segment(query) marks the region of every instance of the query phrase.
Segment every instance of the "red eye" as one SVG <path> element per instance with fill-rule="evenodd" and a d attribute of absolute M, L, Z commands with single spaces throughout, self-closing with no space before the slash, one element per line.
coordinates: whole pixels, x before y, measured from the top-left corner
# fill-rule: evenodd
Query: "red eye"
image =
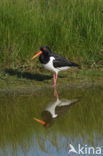
<path fill-rule="evenodd" d="M 46 50 L 46 48 L 43 48 L 43 50 Z"/>

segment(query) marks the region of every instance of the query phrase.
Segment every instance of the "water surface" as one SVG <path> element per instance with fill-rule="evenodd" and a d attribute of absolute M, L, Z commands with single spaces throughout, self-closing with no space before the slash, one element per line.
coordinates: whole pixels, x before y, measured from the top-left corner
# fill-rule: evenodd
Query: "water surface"
<path fill-rule="evenodd" d="M 24 93 L 22 92 L 17 92 L 13 91 L 5 93 L 4 92 L 0 94 L 0 156 L 58 156 L 79 155 L 72 153 L 68 154 L 69 148 L 69 144 L 72 144 L 77 149 L 78 144 L 96 147 L 97 146 L 102 147 L 103 143 L 103 87 L 99 86 L 93 86 L 88 88 L 74 87 L 75 88 L 70 87 L 60 88 L 62 89 L 53 90 L 52 88 L 42 89 L 35 92 L 33 91 L 28 91 Z M 45 121 L 45 125 L 43 125 L 34 120 L 34 116 L 39 119 Z"/>

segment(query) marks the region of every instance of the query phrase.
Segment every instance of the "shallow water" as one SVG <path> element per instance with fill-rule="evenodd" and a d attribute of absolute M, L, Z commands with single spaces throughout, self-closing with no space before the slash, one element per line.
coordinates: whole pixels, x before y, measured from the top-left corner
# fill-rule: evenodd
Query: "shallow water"
<path fill-rule="evenodd" d="M 97 155 L 96 152 L 100 152 L 95 150 L 97 146 L 101 148 L 101 156 L 103 153 L 102 148 L 103 144 L 103 87 L 99 86 L 93 86 L 88 88 L 75 87 L 73 88 L 67 87 L 55 90 L 51 88 L 44 89 L 36 91 L 26 91 L 25 93 L 21 92 L 16 92 L 10 91 L 4 94 L 4 92 L 0 94 L 0 152 L 0 156 L 54 156 L 83 155 L 83 153 L 86 155 Z M 84 147 L 82 152 L 80 154 L 76 154 L 72 152 L 69 153 L 71 143 L 78 153 L 78 146 Z M 46 123 L 43 125 L 35 120 L 34 121 L 34 117 L 40 119 Z M 94 152 L 92 149 L 89 154 L 88 147 L 92 146 L 94 148 Z"/>

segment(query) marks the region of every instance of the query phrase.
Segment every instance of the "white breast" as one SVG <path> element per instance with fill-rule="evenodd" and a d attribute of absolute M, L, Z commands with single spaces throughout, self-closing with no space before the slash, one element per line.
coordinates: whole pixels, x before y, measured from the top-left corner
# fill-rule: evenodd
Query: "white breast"
<path fill-rule="evenodd" d="M 56 102 L 52 103 L 49 104 L 45 110 L 49 111 L 51 113 L 52 117 L 52 118 L 56 118 L 58 116 L 55 112 L 55 108 L 59 105 L 61 101 L 57 98 Z"/>
<path fill-rule="evenodd" d="M 49 62 L 47 64 L 43 64 L 44 67 L 49 70 L 57 73 L 58 71 L 53 65 L 53 60 L 54 60 L 56 59 L 52 56 L 51 55 Z"/>

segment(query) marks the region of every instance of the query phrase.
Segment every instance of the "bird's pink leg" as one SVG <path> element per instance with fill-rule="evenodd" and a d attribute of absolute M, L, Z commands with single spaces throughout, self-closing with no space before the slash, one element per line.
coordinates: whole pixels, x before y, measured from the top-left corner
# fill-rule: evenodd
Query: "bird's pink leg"
<path fill-rule="evenodd" d="M 56 87 L 57 75 L 58 74 L 53 73 L 54 84 L 52 86 L 54 89 Z"/>
<path fill-rule="evenodd" d="M 56 86 L 56 76 L 54 72 L 53 74 L 53 78 L 54 84 L 52 86 L 54 89 Z"/>
<path fill-rule="evenodd" d="M 58 94 L 55 86 L 54 91 L 54 95 L 57 99 L 58 98 Z"/>
<path fill-rule="evenodd" d="M 56 80 L 57 82 L 58 75 L 56 73 L 55 78 L 56 76 Z"/>

